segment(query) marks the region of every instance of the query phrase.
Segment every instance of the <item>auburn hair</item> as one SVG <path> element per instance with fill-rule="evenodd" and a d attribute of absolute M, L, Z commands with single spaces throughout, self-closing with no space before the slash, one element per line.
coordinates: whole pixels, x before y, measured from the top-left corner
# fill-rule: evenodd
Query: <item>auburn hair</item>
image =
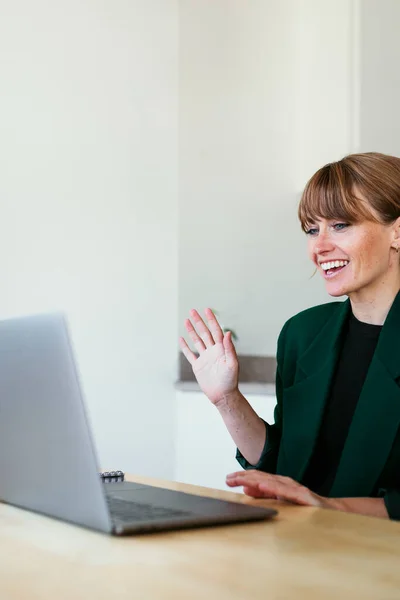
<path fill-rule="evenodd" d="M 368 220 L 388 224 L 400 217 L 400 158 L 375 152 L 348 155 L 339 161 L 328 164 L 319 169 L 311 178 L 306 185 L 299 204 L 298 213 L 301 225 L 304 230 L 321 218 L 332 220 L 342 220 L 351 224 L 364 220 Z"/>

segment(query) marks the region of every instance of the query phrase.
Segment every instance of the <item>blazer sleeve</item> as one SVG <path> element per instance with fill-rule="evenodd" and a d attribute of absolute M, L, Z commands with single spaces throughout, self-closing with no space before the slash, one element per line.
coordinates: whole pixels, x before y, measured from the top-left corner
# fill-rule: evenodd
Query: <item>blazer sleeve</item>
<path fill-rule="evenodd" d="M 277 351 L 277 359 L 276 382 L 275 381 L 277 403 L 274 410 L 274 424 L 271 425 L 264 421 L 266 429 L 266 440 L 259 461 L 253 465 L 248 462 L 241 453 L 238 448 L 236 452 L 236 458 L 241 466 L 246 470 L 251 469 L 255 469 L 270 473 L 276 473 L 277 463 L 280 445 L 282 429 L 282 394 L 283 390 L 282 373 L 285 341 L 289 320 L 284 326 L 278 338 Z"/>
<path fill-rule="evenodd" d="M 384 501 L 388 514 L 389 518 L 392 520 L 400 520 L 400 491 L 396 490 L 390 490 L 385 493 L 384 497 Z"/>

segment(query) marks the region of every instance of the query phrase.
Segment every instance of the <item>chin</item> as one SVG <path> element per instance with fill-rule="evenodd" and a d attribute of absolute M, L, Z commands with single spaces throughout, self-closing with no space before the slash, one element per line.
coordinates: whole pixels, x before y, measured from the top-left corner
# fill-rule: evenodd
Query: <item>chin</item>
<path fill-rule="evenodd" d="M 326 291 L 331 297 L 336 298 L 344 296 L 348 296 L 359 288 L 356 281 L 351 272 L 345 274 L 341 273 L 337 276 L 332 278 L 324 278 L 325 287 Z"/>
<path fill-rule="evenodd" d="M 337 297 L 346 296 L 351 292 L 347 286 L 334 286 L 326 285 L 326 290 L 329 295 L 333 297 Z"/>

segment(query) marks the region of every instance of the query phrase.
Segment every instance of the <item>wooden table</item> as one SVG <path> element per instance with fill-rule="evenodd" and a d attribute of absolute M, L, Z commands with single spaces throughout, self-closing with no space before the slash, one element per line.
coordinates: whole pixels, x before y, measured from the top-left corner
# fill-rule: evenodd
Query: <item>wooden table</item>
<path fill-rule="evenodd" d="M 0 505 L 0 600 L 73 600 L 156 599 L 287 600 L 400 599 L 400 523 L 319 509 L 293 506 L 270 501 L 251 500 L 243 495 L 139 477 L 129 479 L 225 499 L 277 507 L 280 515 L 271 521 L 116 538 L 64 523 L 5 505 Z"/>

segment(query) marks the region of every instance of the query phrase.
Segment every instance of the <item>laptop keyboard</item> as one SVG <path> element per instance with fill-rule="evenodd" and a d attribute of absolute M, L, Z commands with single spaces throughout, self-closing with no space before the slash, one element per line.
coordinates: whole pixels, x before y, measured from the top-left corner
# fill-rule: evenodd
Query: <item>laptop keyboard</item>
<path fill-rule="evenodd" d="M 178 518 L 192 515 L 193 513 L 187 511 L 179 510 L 157 506 L 150 504 L 140 503 L 130 500 L 125 500 L 111 496 L 106 496 L 107 502 L 111 515 L 121 521 L 127 523 L 145 521 L 149 521 L 168 518 Z"/>

